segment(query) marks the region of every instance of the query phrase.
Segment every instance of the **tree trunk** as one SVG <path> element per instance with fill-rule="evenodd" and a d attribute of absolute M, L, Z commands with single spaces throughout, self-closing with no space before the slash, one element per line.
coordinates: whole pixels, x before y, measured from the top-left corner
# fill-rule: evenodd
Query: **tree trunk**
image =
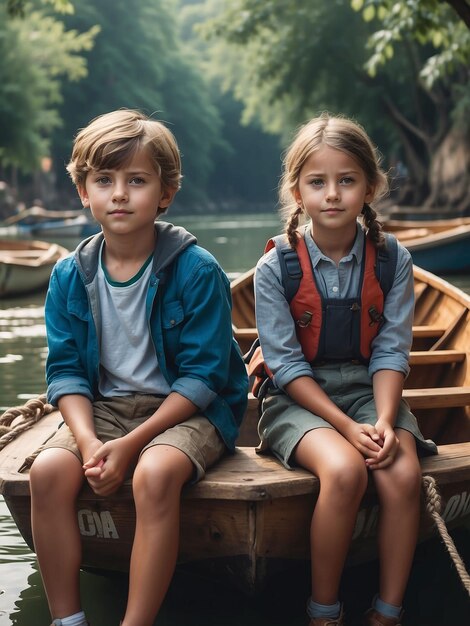
<path fill-rule="evenodd" d="M 431 191 L 425 205 L 430 208 L 439 208 L 453 213 L 470 214 L 470 196 L 468 183 L 470 170 L 470 131 L 462 132 L 462 129 L 452 128 L 433 154 L 429 170 L 429 183 Z"/>

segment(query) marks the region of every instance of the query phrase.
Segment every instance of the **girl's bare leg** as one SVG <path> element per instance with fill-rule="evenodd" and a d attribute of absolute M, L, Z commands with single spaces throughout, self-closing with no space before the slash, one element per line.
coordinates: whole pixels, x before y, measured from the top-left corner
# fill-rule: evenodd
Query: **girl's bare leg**
<path fill-rule="evenodd" d="M 191 478 L 194 467 L 188 456 L 176 448 L 164 445 L 157 445 L 145 450 L 134 472 L 133 487 L 136 510 L 136 528 L 130 566 L 129 593 L 127 609 L 121 626 L 149 626 L 153 624 L 169 586 L 176 564 L 179 542 L 181 488 Z"/>
<path fill-rule="evenodd" d="M 320 604 L 331 605 L 337 601 L 340 581 L 355 525 L 358 508 L 367 486 L 368 476 L 364 458 L 351 444 L 334 429 L 320 428 L 308 432 L 299 443 L 295 452 L 295 459 L 298 464 L 315 474 L 320 479 L 320 491 L 312 518 L 310 534 L 311 549 L 312 585 L 312 599 Z"/>
<path fill-rule="evenodd" d="M 60 618 L 77 613 L 80 609 L 79 573 L 81 560 L 81 540 L 78 525 L 76 509 L 76 499 L 83 483 L 83 472 L 80 461 L 73 453 L 64 449 L 56 448 L 42 451 L 32 465 L 30 477 L 32 512 L 32 528 L 34 544 L 52 618 Z"/>
<path fill-rule="evenodd" d="M 421 472 L 413 435 L 402 429 L 397 429 L 400 445 L 397 455 L 392 465 L 372 472 L 380 502 L 380 516 L 378 534 L 380 565 L 380 583 L 379 596 L 384 602 L 399 607 L 402 603 L 412 564 L 416 545 L 420 516 L 420 498 Z"/>

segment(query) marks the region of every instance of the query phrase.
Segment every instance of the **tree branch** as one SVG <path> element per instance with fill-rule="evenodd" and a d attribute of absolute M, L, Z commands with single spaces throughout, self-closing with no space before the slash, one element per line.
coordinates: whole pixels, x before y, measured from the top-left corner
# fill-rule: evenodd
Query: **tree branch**
<path fill-rule="evenodd" d="M 464 22 L 469 29 L 470 27 L 470 3 L 466 0 L 445 0 L 455 11 Z"/>

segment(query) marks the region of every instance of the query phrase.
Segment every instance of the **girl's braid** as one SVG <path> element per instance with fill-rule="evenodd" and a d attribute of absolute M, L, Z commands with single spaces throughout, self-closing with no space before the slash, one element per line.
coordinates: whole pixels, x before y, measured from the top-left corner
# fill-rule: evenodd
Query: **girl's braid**
<path fill-rule="evenodd" d="M 299 235 L 298 234 L 299 218 L 302 214 L 302 207 L 298 205 L 291 213 L 286 223 L 286 232 L 287 238 L 291 247 L 295 249 L 297 244 Z"/>
<path fill-rule="evenodd" d="M 369 204 L 365 204 L 362 210 L 363 220 L 368 233 L 368 235 L 374 244 L 377 248 L 383 247 L 385 243 L 385 239 L 381 222 L 377 218 L 377 213 Z"/>

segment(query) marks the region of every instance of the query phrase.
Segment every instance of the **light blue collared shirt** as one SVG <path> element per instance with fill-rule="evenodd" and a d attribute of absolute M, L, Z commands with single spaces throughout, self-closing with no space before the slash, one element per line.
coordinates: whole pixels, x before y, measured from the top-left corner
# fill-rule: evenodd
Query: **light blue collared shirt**
<path fill-rule="evenodd" d="M 312 368 L 305 358 L 295 332 L 295 326 L 285 294 L 281 279 L 281 273 L 276 250 L 273 249 L 262 257 L 257 264 L 255 276 L 256 321 L 264 357 L 269 369 L 273 372 L 275 385 L 282 389 L 293 380 L 301 376 L 313 377 Z M 379 370 L 387 369 L 402 372 L 406 377 L 409 372 L 409 352 L 411 347 L 414 306 L 414 287 L 411 255 L 406 248 L 398 244 L 397 264 L 393 284 L 384 303 L 385 322 L 372 343 L 372 353 L 368 368 L 371 378 Z M 356 239 L 350 253 L 341 260 L 338 266 L 320 251 L 310 233 L 310 224 L 306 225 L 304 234 L 318 286 L 324 298 L 354 298 L 358 294 L 365 238 L 363 228 L 358 222 Z"/>

